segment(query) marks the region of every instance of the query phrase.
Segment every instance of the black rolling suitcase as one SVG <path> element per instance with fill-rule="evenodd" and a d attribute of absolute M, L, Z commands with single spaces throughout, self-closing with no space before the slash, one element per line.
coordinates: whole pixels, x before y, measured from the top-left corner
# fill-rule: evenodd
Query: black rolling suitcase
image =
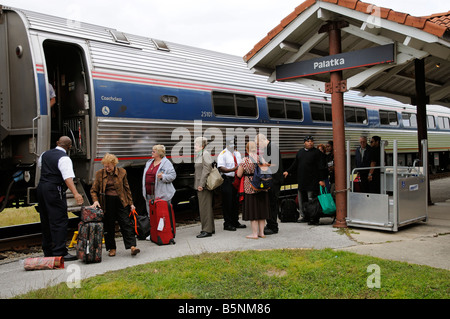
<path fill-rule="evenodd" d="M 288 198 L 282 200 L 281 205 L 280 215 L 279 217 L 281 222 L 296 222 L 299 218 L 299 213 L 297 209 L 297 205 L 294 199 Z"/>

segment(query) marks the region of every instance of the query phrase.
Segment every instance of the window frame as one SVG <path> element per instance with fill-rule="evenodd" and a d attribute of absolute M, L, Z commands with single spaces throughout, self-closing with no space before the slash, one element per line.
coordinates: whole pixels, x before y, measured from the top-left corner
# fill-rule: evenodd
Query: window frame
<path fill-rule="evenodd" d="M 427 115 L 427 129 L 435 129 L 437 128 L 435 116 L 433 115 Z M 433 126 L 430 126 L 430 120 L 431 118 L 433 122 Z"/>
<path fill-rule="evenodd" d="M 367 109 L 363 107 L 348 106 L 344 106 L 344 110 L 345 122 L 349 124 L 360 125 L 368 125 L 368 120 Z M 347 116 L 347 111 L 352 111 L 355 119 L 355 121 L 348 121 Z M 358 115 L 358 111 L 363 111 L 365 116 L 363 121 L 358 121 L 359 117 Z"/>
<path fill-rule="evenodd" d="M 332 123 L 332 113 L 331 104 L 327 103 L 315 102 L 310 102 L 309 104 L 311 119 L 313 122 Z M 314 119 L 313 116 L 312 108 L 319 106 L 320 106 L 322 110 L 323 120 L 321 119 Z M 326 116 L 330 116 L 331 117 L 329 121 Z M 329 109 L 329 114 L 328 114 L 327 110 Z"/>
<path fill-rule="evenodd" d="M 438 123 L 439 129 L 446 130 L 450 130 L 450 117 L 444 116 L 438 116 Z M 441 120 L 443 125 L 441 127 Z M 445 124 L 446 122 L 447 124 L 447 125 Z M 446 119 L 447 121 L 444 120 Z"/>
<path fill-rule="evenodd" d="M 271 120 L 279 120 L 292 121 L 296 121 L 300 122 L 304 120 L 304 116 L 303 107 L 301 100 L 292 99 L 280 98 L 271 97 L 267 97 L 266 100 L 267 109 L 268 115 Z M 282 102 L 282 112 L 284 116 L 283 117 L 279 117 L 273 116 L 271 114 L 270 102 L 274 103 L 277 103 Z M 299 109 L 298 113 L 300 113 L 300 118 L 288 117 L 288 103 L 298 103 Z"/>
<path fill-rule="evenodd" d="M 380 125 L 385 126 L 394 127 L 398 127 L 400 122 L 399 121 L 398 113 L 397 111 L 389 110 L 379 110 L 379 121 Z M 389 114 L 395 114 L 396 120 L 396 124 L 391 124 L 390 118 Z M 386 113 L 388 121 L 388 124 L 386 124 L 382 123 L 382 114 L 383 114 Z"/>
<path fill-rule="evenodd" d="M 417 117 L 416 113 L 408 112 L 403 112 L 401 113 L 402 119 L 402 123 L 403 127 L 408 128 L 417 128 Z M 415 123 L 412 123 L 411 118 L 414 117 L 415 119 Z M 405 125 L 405 121 L 407 120 L 409 124 L 410 125 Z M 408 116 L 408 119 L 405 118 L 405 116 Z"/>
<path fill-rule="evenodd" d="M 240 118 L 257 119 L 259 116 L 258 102 L 255 95 L 238 93 L 232 92 L 216 91 L 212 91 L 211 96 L 212 102 L 212 106 L 213 114 L 217 117 L 229 117 Z M 232 97 L 233 103 L 233 114 L 217 113 L 216 108 L 215 98 L 215 94 L 220 94 L 223 96 Z M 238 97 L 249 97 L 253 98 L 255 115 L 254 116 L 244 115 L 239 115 Z"/>

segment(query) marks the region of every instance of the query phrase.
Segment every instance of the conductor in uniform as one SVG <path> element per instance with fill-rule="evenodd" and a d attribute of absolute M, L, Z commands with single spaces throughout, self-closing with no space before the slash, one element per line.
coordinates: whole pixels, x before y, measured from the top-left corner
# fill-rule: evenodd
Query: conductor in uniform
<path fill-rule="evenodd" d="M 41 174 L 39 183 L 37 189 L 38 202 L 43 236 L 42 241 L 42 246 L 45 257 L 58 256 L 63 256 L 65 261 L 76 260 L 76 256 L 69 254 L 66 247 L 68 220 L 66 196 L 65 191 L 68 187 L 73 194 L 78 205 L 83 205 L 83 198 L 76 189 L 73 179 L 75 176 L 71 159 L 67 154 L 72 145 L 71 139 L 66 136 L 61 136 L 57 142 L 56 148 L 44 152 L 39 159 L 38 164 L 41 168 Z"/>

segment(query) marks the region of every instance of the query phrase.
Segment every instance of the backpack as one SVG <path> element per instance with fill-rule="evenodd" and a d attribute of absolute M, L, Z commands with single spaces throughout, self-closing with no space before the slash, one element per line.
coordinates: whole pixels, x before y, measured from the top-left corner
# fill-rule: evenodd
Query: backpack
<path fill-rule="evenodd" d="M 259 164 L 255 164 L 255 169 L 252 180 L 251 181 L 251 185 L 254 190 L 257 191 L 267 190 L 271 188 L 273 180 L 272 179 L 272 173 L 269 167 L 265 166 L 262 169 Z"/>

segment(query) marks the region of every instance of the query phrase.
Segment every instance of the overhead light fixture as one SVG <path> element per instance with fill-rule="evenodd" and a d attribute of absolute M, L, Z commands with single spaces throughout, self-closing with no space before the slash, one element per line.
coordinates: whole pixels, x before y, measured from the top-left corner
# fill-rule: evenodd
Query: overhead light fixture
<path fill-rule="evenodd" d="M 440 68 L 441 64 L 440 66 L 440 63 L 436 63 L 435 67 L 436 65 L 436 68 Z"/>

